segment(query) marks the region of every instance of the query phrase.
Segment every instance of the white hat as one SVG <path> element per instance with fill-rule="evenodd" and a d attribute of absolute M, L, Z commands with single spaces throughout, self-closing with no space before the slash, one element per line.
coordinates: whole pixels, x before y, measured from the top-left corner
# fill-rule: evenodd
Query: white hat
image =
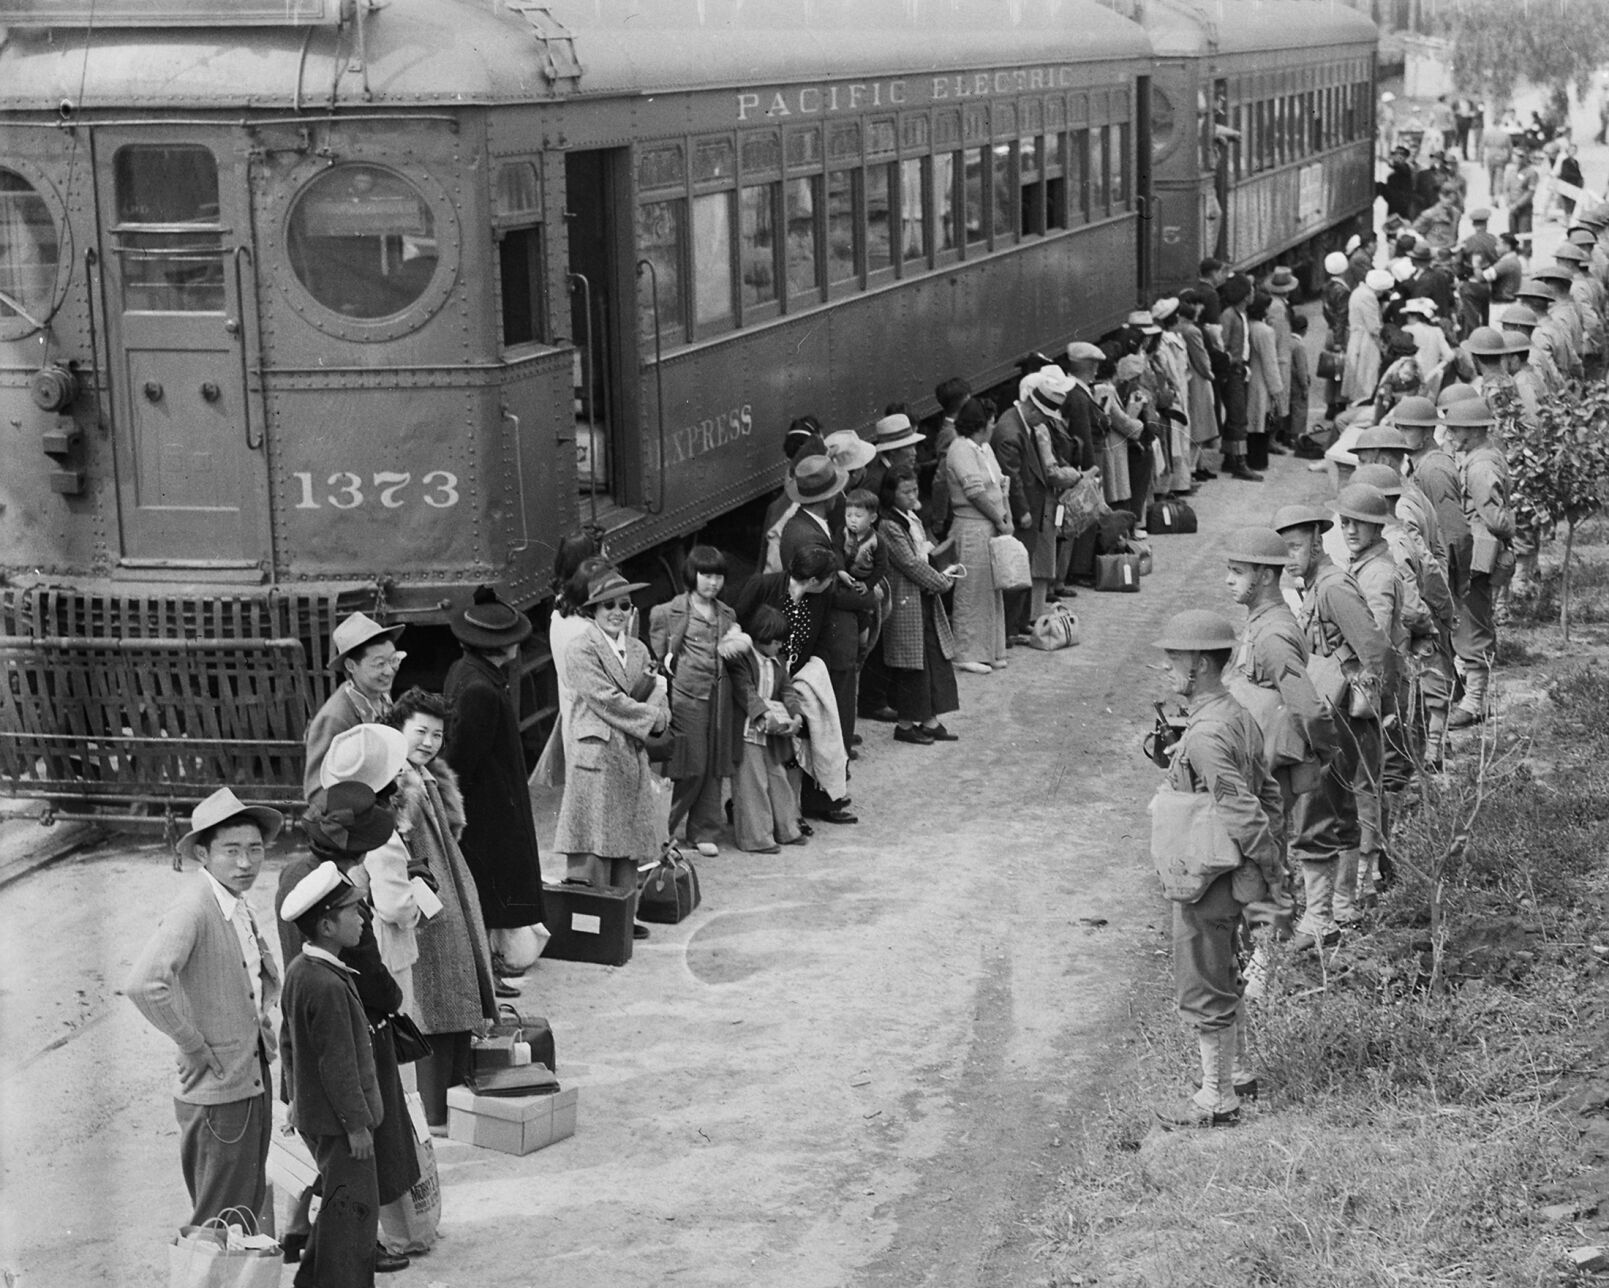
<path fill-rule="evenodd" d="M 361 611 L 344 619 L 336 628 L 332 635 L 331 667 L 338 668 L 342 658 L 367 643 L 381 636 L 389 637 L 394 643 L 404 630 L 404 626 L 384 627 Z"/>
<path fill-rule="evenodd" d="M 1042 400 L 1058 407 L 1062 405 L 1067 394 L 1073 389 L 1074 381 L 1058 364 L 1047 364 L 1036 373 L 1039 381 L 1037 391 Z"/>
<path fill-rule="evenodd" d="M 883 417 L 875 423 L 873 445 L 879 451 L 890 451 L 919 444 L 924 441 L 922 433 L 914 429 L 909 416 L 902 413 L 894 413 Z"/>
<path fill-rule="evenodd" d="M 1386 103 L 1394 102 L 1396 97 L 1394 93 L 1388 90 L 1383 92 L 1380 97 L 1381 102 Z"/>
<path fill-rule="evenodd" d="M 1341 252 L 1330 252 L 1325 258 L 1323 266 L 1326 272 L 1333 276 L 1339 276 L 1345 273 L 1349 264 L 1347 256 Z"/>
<path fill-rule="evenodd" d="M 1154 334 L 1159 332 L 1160 328 L 1156 326 L 1154 318 L 1149 310 L 1134 310 L 1129 313 L 1125 321 L 1128 326 L 1140 329 L 1144 334 Z"/>
<path fill-rule="evenodd" d="M 1399 258 L 1390 262 L 1389 274 L 1394 282 L 1404 282 L 1411 278 L 1415 270 L 1411 261 Z"/>
<path fill-rule="evenodd" d="M 1391 290 L 1396 280 L 1391 272 L 1383 269 L 1376 268 L 1368 271 L 1364 280 L 1364 284 L 1371 292 L 1380 293 Z"/>
<path fill-rule="evenodd" d="M 183 858 L 194 858 L 196 840 L 200 833 L 242 817 L 248 818 L 259 827 L 264 845 L 272 843 L 283 827 L 284 819 L 280 812 L 267 806 L 249 806 L 239 800 L 233 791 L 227 787 L 217 790 L 196 806 L 191 815 L 191 828 L 175 845 L 176 852 Z"/>
<path fill-rule="evenodd" d="M 383 725 L 364 723 L 340 733 L 332 740 L 320 767 L 320 785 L 328 788 L 339 782 L 355 781 L 363 783 L 373 791 L 379 792 L 396 779 L 407 759 L 408 748 L 407 739 L 399 730 Z"/>
<path fill-rule="evenodd" d="M 295 884 L 282 902 L 279 915 L 283 921 L 294 923 L 311 912 L 323 912 L 361 901 L 362 897 L 350 880 L 339 870 L 333 861 L 325 860 Z"/>
<path fill-rule="evenodd" d="M 1152 306 L 1150 312 L 1155 321 L 1160 322 L 1172 317 L 1179 309 L 1179 300 L 1175 297 L 1166 297 L 1155 302 Z"/>
<path fill-rule="evenodd" d="M 1101 362 L 1105 360 L 1106 355 L 1098 346 L 1086 341 L 1076 341 L 1069 344 L 1067 350 L 1067 360 L 1074 363 L 1088 361 Z"/>
<path fill-rule="evenodd" d="M 1344 248 L 1344 253 L 1349 256 L 1362 247 L 1362 236 L 1354 234 L 1348 240 Z"/>
<path fill-rule="evenodd" d="M 877 455 L 877 448 L 862 438 L 854 430 L 840 430 L 826 436 L 825 443 L 828 454 L 834 464 L 845 470 L 852 471 L 865 468 Z"/>
<path fill-rule="evenodd" d="M 1428 317 L 1434 317 L 1436 312 L 1434 301 L 1427 298 L 1419 297 L 1406 301 L 1402 306 L 1402 311 L 1406 313 L 1416 313 Z"/>

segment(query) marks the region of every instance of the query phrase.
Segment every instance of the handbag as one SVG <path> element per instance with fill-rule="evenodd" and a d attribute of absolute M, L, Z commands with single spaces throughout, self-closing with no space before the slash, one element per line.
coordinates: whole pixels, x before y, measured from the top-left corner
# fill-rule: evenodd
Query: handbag
<path fill-rule="evenodd" d="M 1107 555 L 1097 555 L 1096 560 L 1095 590 L 1129 593 L 1137 593 L 1141 590 L 1140 582 L 1141 576 L 1139 556 L 1129 553 Z"/>
<path fill-rule="evenodd" d="M 1345 358 L 1341 350 L 1325 349 L 1319 352 L 1316 367 L 1316 374 L 1321 380 L 1340 380 L 1344 378 Z"/>
<path fill-rule="evenodd" d="M 1175 499 L 1164 501 L 1152 501 L 1146 509 L 1146 529 L 1151 534 L 1192 534 L 1198 531 L 1198 520 L 1193 508 L 1186 501 Z"/>
<path fill-rule="evenodd" d="M 1036 618 L 1031 625 L 1027 642 L 1028 646 L 1043 651 L 1055 651 L 1078 644 L 1081 636 L 1076 616 L 1063 605 L 1058 604 Z"/>
<path fill-rule="evenodd" d="M 547 1094 L 561 1089 L 555 1074 L 546 1066 L 534 1060 L 531 1064 L 497 1069 L 472 1069 L 464 1082 L 475 1095 L 506 1097 Z"/>
<path fill-rule="evenodd" d="M 701 903 L 701 892 L 696 868 L 674 842 L 666 842 L 658 863 L 644 875 L 640 884 L 637 915 L 640 920 L 662 924 L 679 924 Z"/>
<path fill-rule="evenodd" d="M 1165 785 L 1159 789 L 1148 806 L 1152 821 L 1151 855 L 1167 899 L 1190 904 L 1197 902 L 1216 879 L 1240 866 L 1241 851 L 1226 830 L 1211 794 L 1181 791 Z"/>
<path fill-rule="evenodd" d="M 417 1061 L 431 1054 L 433 1050 L 432 1044 L 420 1030 L 414 1020 L 405 1013 L 399 1012 L 388 1017 L 393 1036 L 393 1044 L 398 1065 Z"/>
<path fill-rule="evenodd" d="M 996 535 L 989 540 L 989 550 L 991 569 L 996 591 L 1010 591 L 1028 589 L 1032 584 L 1028 551 L 1021 541 L 1010 535 Z"/>
<path fill-rule="evenodd" d="M 674 754 L 677 738 L 668 725 L 658 733 L 651 733 L 640 741 L 651 764 L 660 764 L 668 762 Z M 636 701 L 646 703 L 652 698 L 656 688 L 656 672 L 651 669 L 646 672 L 632 689 L 630 695 Z"/>
<path fill-rule="evenodd" d="M 1108 507 L 1100 479 L 1092 471 L 1085 474 L 1074 484 L 1062 492 L 1058 499 L 1058 525 L 1062 538 L 1074 540 L 1098 521 L 1099 517 Z"/>
<path fill-rule="evenodd" d="M 471 1040 L 471 1061 L 479 1067 L 510 1067 L 512 1059 L 512 1043 L 521 1042 L 529 1044 L 532 1062 L 542 1064 L 556 1073 L 556 1051 L 551 1026 L 545 1017 L 524 1014 L 507 1002 L 499 1004 L 498 1013 L 485 1039 Z M 509 1043 L 509 1054 L 506 1059 L 502 1053 L 504 1039 Z"/>

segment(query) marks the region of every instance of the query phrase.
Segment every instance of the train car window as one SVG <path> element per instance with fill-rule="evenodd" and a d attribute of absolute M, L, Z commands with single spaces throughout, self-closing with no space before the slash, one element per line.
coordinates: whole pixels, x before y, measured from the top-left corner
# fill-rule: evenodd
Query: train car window
<path fill-rule="evenodd" d="M 830 130 L 828 146 L 828 158 L 829 162 L 848 161 L 858 161 L 861 155 L 861 131 L 859 122 L 835 123 Z"/>
<path fill-rule="evenodd" d="M 963 142 L 976 143 L 987 141 L 989 136 L 988 108 L 981 104 L 966 107 L 963 119 Z"/>
<path fill-rule="evenodd" d="M 1013 177 L 1013 162 L 1017 148 L 1013 143 L 995 144 L 991 150 L 990 222 L 992 243 L 998 248 L 1011 243 L 1015 238 L 1018 220 L 1018 189 Z"/>
<path fill-rule="evenodd" d="M 819 201 L 819 179 L 813 178 L 789 179 L 785 184 L 785 223 L 787 239 L 787 269 L 788 303 L 790 307 L 804 307 L 820 301 L 819 257 L 818 253 Z"/>
<path fill-rule="evenodd" d="M 1045 179 L 1045 221 L 1047 230 L 1065 229 L 1071 226 L 1070 181 L 1065 158 L 1069 135 L 1062 132 L 1047 135 L 1044 141 L 1043 168 Z"/>
<path fill-rule="evenodd" d="M 869 277 L 892 268 L 894 263 L 895 202 L 899 191 L 897 163 L 868 165 L 865 175 L 866 235 L 866 270 Z"/>
<path fill-rule="evenodd" d="M 504 348 L 542 341 L 544 337 L 542 297 L 543 267 L 542 244 L 542 226 L 537 224 L 526 227 L 502 230 L 498 239 L 502 341 Z"/>
<path fill-rule="evenodd" d="M 925 114 L 909 113 L 900 118 L 900 149 L 905 152 L 926 152 L 930 142 L 930 122 Z"/>
<path fill-rule="evenodd" d="M 293 206 L 286 229 L 292 271 L 315 301 L 343 317 L 370 320 L 401 313 L 425 294 L 434 276 L 439 256 L 434 213 L 422 192 L 400 173 L 369 164 L 340 164 L 322 173 L 305 187 Z"/>
<path fill-rule="evenodd" d="M 1308 149 L 1311 154 L 1322 151 L 1324 146 L 1323 139 L 1322 119 L 1320 107 L 1320 95 L 1316 92 L 1309 92 L 1306 96 L 1306 118 L 1308 125 Z"/>
<path fill-rule="evenodd" d="M 686 217 L 686 200 L 678 199 L 642 202 L 636 208 L 636 253 L 653 265 L 654 272 L 638 274 L 639 316 L 639 333 L 651 343 L 655 335 L 656 316 L 664 344 L 681 343 L 685 332 L 683 304 L 683 248 Z"/>
<path fill-rule="evenodd" d="M 1103 126 L 1090 131 L 1091 147 L 1089 193 L 1089 212 L 1092 219 L 1104 218 L 1108 214 L 1110 187 L 1110 127 Z"/>
<path fill-rule="evenodd" d="M 208 148 L 192 145 L 138 145 L 119 149 L 114 161 L 117 219 L 117 246 L 122 268 L 124 307 L 132 311 L 221 312 L 224 308 L 224 270 L 217 162 Z M 153 225 L 163 226 L 160 231 L 141 229 Z"/>
<path fill-rule="evenodd" d="M 686 181 L 684 158 L 685 154 L 681 144 L 665 144 L 641 150 L 638 164 L 638 188 L 647 191 L 684 188 Z"/>
<path fill-rule="evenodd" d="M 958 251 L 960 233 L 957 217 L 957 153 L 936 154 L 932 159 L 934 201 L 934 233 L 936 254 L 941 256 Z"/>
<path fill-rule="evenodd" d="M 1047 130 L 1052 132 L 1064 129 L 1068 123 L 1067 101 L 1060 96 L 1052 96 L 1045 101 L 1045 126 Z"/>
<path fill-rule="evenodd" d="M 695 142 L 693 177 L 695 183 L 706 183 L 732 179 L 735 175 L 735 149 L 731 139 L 724 138 L 702 139 Z"/>
<path fill-rule="evenodd" d="M 930 166 L 929 158 L 911 158 L 900 162 L 900 197 L 899 210 L 901 233 L 901 257 L 904 264 L 914 266 L 925 266 L 931 255 L 929 232 L 931 224 L 929 215 L 931 200 L 926 179 Z"/>
<path fill-rule="evenodd" d="M 953 109 L 935 111 L 933 122 L 933 146 L 936 151 L 953 151 L 961 139 L 961 125 L 959 112 Z"/>
<path fill-rule="evenodd" d="M 724 191 L 695 197 L 692 206 L 693 292 L 695 323 L 701 336 L 720 330 L 730 329 L 734 324 L 732 215 L 733 193 Z"/>
<path fill-rule="evenodd" d="M 779 173 L 782 167 L 782 151 L 780 135 L 773 130 L 744 135 L 741 142 L 741 162 L 745 178 L 757 177 L 763 173 L 767 175 Z"/>
<path fill-rule="evenodd" d="M 1356 141 L 1357 136 L 1357 115 L 1355 105 L 1355 87 L 1349 84 L 1342 87 L 1342 121 L 1343 137 L 1346 142 Z"/>
<path fill-rule="evenodd" d="M 1077 130 L 1070 134 L 1070 145 L 1067 152 L 1067 190 L 1071 223 L 1078 224 L 1087 221 L 1091 216 L 1090 163 L 1092 141 L 1089 130 Z"/>
<path fill-rule="evenodd" d="M 745 323 L 756 320 L 756 312 L 776 303 L 778 296 L 776 209 L 780 185 L 775 182 L 741 188 L 740 193 L 740 247 L 743 315 Z"/>
<path fill-rule="evenodd" d="M 498 168 L 494 196 L 494 212 L 501 219 L 515 219 L 528 216 L 538 216 L 540 211 L 540 184 L 535 164 L 526 161 L 501 164 Z"/>
<path fill-rule="evenodd" d="M 1045 231 L 1044 180 L 1039 154 L 1043 141 L 1031 137 L 1018 140 L 1018 181 L 1020 197 L 1020 233 L 1024 236 L 1042 235 Z"/>
<path fill-rule="evenodd" d="M 827 186 L 827 274 L 829 283 L 849 282 L 858 276 L 856 245 L 857 222 L 855 204 L 855 170 L 835 170 L 829 172 Z"/>
<path fill-rule="evenodd" d="M 822 161 L 822 148 L 820 127 L 813 126 L 789 131 L 786 142 L 787 165 L 790 170 L 819 168 Z"/>
<path fill-rule="evenodd" d="M 985 189 L 984 178 L 988 162 L 988 149 L 968 149 L 964 154 L 964 192 L 965 240 L 968 246 L 984 243 L 988 231 L 985 223 L 984 196 Z"/>
<path fill-rule="evenodd" d="M 36 329 L 35 324 L 46 319 L 54 306 L 61 253 L 56 223 L 43 196 L 25 177 L 13 170 L 0 167 L 0 338 L 15 339 Z"/>
<path fill-rule="evenodd" d="M 1128 209 L 1131 201 L 1130 180 L 1131 126 L 1128 122 L 1112 127 L 1116 132 L 1112 160 L 1113 167 L 1112 190 L 1113 206 Z"/>
<path fill-rule="evenodd" d="M 870 121 L 866 124 L 865 151 L 868 158 L 883 158 L 892 157 L 897 151 L 897 132 L 893 118 L 884 118 Z"/>

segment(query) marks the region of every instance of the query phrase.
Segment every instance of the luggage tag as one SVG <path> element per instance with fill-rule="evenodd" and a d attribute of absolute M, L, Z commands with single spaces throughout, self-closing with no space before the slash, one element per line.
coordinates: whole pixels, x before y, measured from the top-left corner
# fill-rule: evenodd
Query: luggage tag
<path fill-rule="evenodd" d="M 1066 504 L 1058 503 L 1055 513 L 1054 520 L 1054 526 L 1059 529 L 1064 524 L 1066 513 Z"/>
<path fill-rule="evenodd" d="M 1122 578 L 1125 586 L 1132 585 L 1134 582 L 1135 569 L 1133 563 L 1125 560 L 1122 566 Z"/>

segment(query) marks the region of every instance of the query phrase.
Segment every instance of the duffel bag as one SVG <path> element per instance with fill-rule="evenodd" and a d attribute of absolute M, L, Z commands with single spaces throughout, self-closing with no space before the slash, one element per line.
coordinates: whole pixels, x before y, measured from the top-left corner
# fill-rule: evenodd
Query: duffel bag
<path fill-rule="evenodd" d="M 1063 605 L 1059 604 L 1052 607 L 1033 621 L 1029 631 L 1028 646 L 1043 651 L 1055 651 L 1078 644 L 1081 637 L 1076 616 Z"/>
<path fill-rule="evenodd" d="M 1163 534 L 1177 535 L 1197 533 L 1198 528 L 1197 517 L 1192 507 L 1186 501 L 1179 499 L 1153 501 L 1146 509 L 1146 529 L 1150 535 Z"/>
<path fill-rule="evenodd" d="M 696 868 L 674 843 L 667 843 L 659 863 L 642 876 L 640 887 L 637 915 L 643 921 L 676 925 L 692 913 L 702 900 Z"/>
<path fill-rule="evenodd" d="M 1132 593 L 1139 593 L 1141 576 L 1139 556 L 1131 553 L 1097 556 L 1095 590 L 1100 591 L 1110 591 Z"/>

